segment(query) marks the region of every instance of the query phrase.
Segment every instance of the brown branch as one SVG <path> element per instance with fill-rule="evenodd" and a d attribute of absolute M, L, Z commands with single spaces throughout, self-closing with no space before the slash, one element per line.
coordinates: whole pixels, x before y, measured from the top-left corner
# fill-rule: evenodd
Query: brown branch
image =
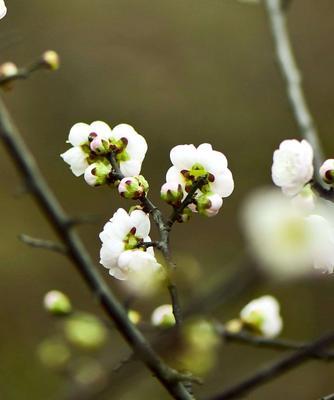
<path fill-rule="evenodd" d="M 186 400 L 194 399 L 183 385 L 182 380 L 189 380 L 189 377 L 182 375 L 165 364 L 142 334 L 129 320 L 125 309 L 116 298 L 96 269 L 87 251 L 70 223 L 71 219 L 65 212 L 48 186 L 33 157 L 14 124 L 3 102 L 0 99 L 0 137 L 18 170 L 26 181 L 37 203 L 63 243 L 68 249 L 68 256 L 88 286 L 95 295 L 105 311 L 113 321 L 124 338 L 133 350 L 136 355 L 147 367 L 175 399 Z"/>

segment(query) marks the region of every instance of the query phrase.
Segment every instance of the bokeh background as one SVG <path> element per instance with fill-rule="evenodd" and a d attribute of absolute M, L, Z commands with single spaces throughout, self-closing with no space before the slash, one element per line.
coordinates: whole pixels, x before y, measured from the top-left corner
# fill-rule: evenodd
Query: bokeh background
<path fill-rule="evenodd" d="M 58 155 L 68 147 L 65 143 L 70 126 L 79 121 L 104 120 L 112 126 L 121 122 L 131 123 L 147 140 L 150 147 L 142 170 L 150 183 L 152 198 L 159 203 L 159 189 L 169 164 L 169 150 L 176 144 L 209 142 L 227 155 L 236 183 L 235 192 L 226 201 L 220 214 L 214 219 L 194 218 L 189 225 L 178 225 L 174 230 L 172 240 L 173 250 L 179 262 L 179 282 L 183 304 L 227 278 L 241 267 L 240 280 L 251 261 L 242 255 L 246 248 L 239 217 L 241 206 L 255 187 L 270 183 L 272 152 L 282 139 L 298 137 L 298 130 L 292 117 L 275 60 L 272 40 L 263 6 L 246 4 L 233 0 L 99 0 L 35 1 L 7 0 L 8 14 L 0 23 L 0 62 L 13 61 L 19 65 L 26 65 L 48 49 L 55 49 L 61 55 L 62 67 L 57 73 L 38 73 L 26 81 L 16 83 L 14 89 L 2 95 L 52 188 L 68 212 L 76 216 L 96 215 L 95 223 L 80 226 L 80 232 L 93 257 L 98 261 L 99 241 L 97 236 L 105 222 L 121 203 L 114 192 L 106 188 L 92 189 L 81 179 L 75 179 Z M 0 163 L 2 182 L 0 200 L 2 208 L 0 267 L 0 398 L 5 400 L 28 399 L 66 399 L 71 391 L 68 379 L 44 367 L 36 355 L 37 345 L 57 329 L 57 323 L 44 312 L 42 305 L 43 294 L 50 289 L 59 289 L 69 294 L 77 309 L 100 313 L 91 295 L 70 263 L 59 255 L 27 247 L 16 238 L 21 233 L 52 239 L 53 233 L 28 194 L 5 151 L 0 148 Z M 303 72 L 305 90 L 328 156 L 334 154 L 334 85 L 333 74 L 334 4 L 332 0 L 294 0 L 289 11 L 289 25 L 298 60 Z M 207 314 L 224 321 L 235 316 L 241 306 L 255 296 L 272 292 L 280 300 L 285 323 L 283 336 L 303 340 L 312 338 L 333 326 L 333 277 L 327 276 L 322 279 L 307 279 L 296 282 L 262 282 L 249 288 L 222 306 L 216 303 L 205 305 Z M 249 400 L 282 399 L 313 400 L 334 391 L 334 368 L 330 363 L 311 362 L 244 397 Z M 218 366 L 207 375 L 204 385 L 196 390 L 198 397 L 203 398 L 242 378 L 280 354 L 274 352 L 232 345 L 221 346 Z M 170 398 L 139 364 L 124 367 L 118 374 L 110 374 L 110 390 L 93 398 L 130 400 Z M 108 362 L 115 365 L 130 352 L 118 334 L 114 332 L 110 337 Z M 152 300 L 136 302 L 135 306 L 148 318 L 154 307 L 169 300 L 167 295 Z M 118 284 L 99 267 L 116 293 L 125 296 Z"/>

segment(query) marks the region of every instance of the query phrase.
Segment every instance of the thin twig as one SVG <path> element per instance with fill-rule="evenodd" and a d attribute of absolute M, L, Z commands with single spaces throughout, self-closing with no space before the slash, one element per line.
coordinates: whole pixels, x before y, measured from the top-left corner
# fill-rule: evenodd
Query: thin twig
<path fill-rule="evenodd" d="M 24 80 L 29 78 L 34 72 L 47 69 L 46 61 L 42 58 L 33 63 L 26 67 L 19 68 L 16 73 L 8 76 L 0 76 L 0 86 L 5 86 L 14 81 L 19 80 Z"/>
<path fill-rule="evenodd" d="M 175 399 L 186 400 L 193 399 L 181 381 L 186 377 L 167 366 L 155 352 L 149 343 L 142 334 L 128 319 L 127 312 L 108 287 L 103 279 L 97 271 L 87 251 L 69 221 L 71 221 L 48 186 L 33 157 L 10 117 L 5 105 L 0 100 L 0 136 L 8 152 L 12 158 L 18 170 L 23 176 L 29 186 L 31 192 L 42 211 L 51 224 L 62 241 L 68 249 L 68 256 L 106 312 L 113 321 L 124 338 L 132 348 L 137 357 L 142 360 L 167 390 Z"/>
<path fill-rule="evenodd" d="M 305 95 L 302 87 L 301 76 L 296 62 L 289 35 L 285 13 L 284 13 L 282 0 L 265 0 L 265 4 L 275 46 L 277 59 L 281 73 L 285 81 L 287 93 L 291 108 L 300 131 L 301 136 L 310 143 L 314 151 L 314 156 L 315 178 L 316 187 L 319 192 L 328 192 L 329 188 L 320 177 L 319 173 L 319 169 L 324 159 L 323 154 L 319 140 L 319 135 L 313 118 L 307 103 Z"/>
<path fill-rule="evenodd" d="M 227 343 L 233 342 L 250 346 L 263 348 L 281 351 L 305 349 L 309 344 L 305 342 L 299 342 L 291 340 L 286 339 L 272 338 L 266 338 L 261 336 L 257 336 L 244 332 L 233 333 L 226 330 L 224 326 L 216 323 L 215 326 L 218 332 Z M 334 352 L 323 352 L 316 352 L 309 355 L 310 358 L 321 359 L 325 361 L 334 361 Z"/>
<path fill-rule="evenodd" d="M 24 243 L 32 247 L 45 249 L 49 250 L 63 254 L 67 254 L 67 249 L 64 245 L 48 240 L 36 238 L 34 238 L 30 236 L 25 234 L 21 234 L 20 236 L 19 234 L 19 239 Z"/>
<path fill-rule="evenodd" d="M 334 342 L 334 331 L 332 331 L 311 342 L 302 349 L 291 354 L 269 365 L 258 370 L 254 374 L 237 384 L 227 389 L 220 394 L 217 395 L 210 398 L 210 400 L 225 400 L 237 398 L 255 389 L 256 387 L 264 384 L 300 365 L 309 359 L 310 355 L 317 353 L 324 348 Z"/>

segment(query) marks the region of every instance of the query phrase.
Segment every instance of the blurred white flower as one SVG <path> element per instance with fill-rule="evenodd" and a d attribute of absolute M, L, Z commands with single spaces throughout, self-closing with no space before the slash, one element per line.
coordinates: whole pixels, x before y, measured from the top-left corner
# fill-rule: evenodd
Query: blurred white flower
<path fill-rule="evenodd" d="M 299 141 L 294 139 L 292 140 L 284 140 L 280 145 L 278 150 L 275 150 L 273 157 L 272 174 L 273 183 L 282 188 L 283 193 L 289 196 L 293 196 L 297 194 L 302 190 L 303 186 L 311 180 L 313 175 L 313 150 L 310 144 L 305 140 Z"/>
<path fill-rule="evenodd" d="M 175 325 L 175 319 L 172 306 L 170 304 L 166 304 L 158 307 L 154 310 L 151 316 L 151 321 L 152 325 L 156 326 L 165 327 L 170 327 L 174 325 Z"/>
<path fill-rule="evenodd" d="M 243 323 L 248 327 L 252 329 L 266 337 L 274 337 L 279 335 L 282 329 L 283 325 L 282 319 L 280 315 L 280 307 L 278 302 L 273 296 L 267 295 L 254 300 L 249 303 L 242 309 L 240 313 L 240 317 Z"/>
<path fill-rule="evenodd" d="M 313 214 L 306 218 L 309 225 L 312 236 L 311 249 L 311 253 L 313 261 L 314 268 L 322 270 L 324 272 L 333 273 L 334 269 L 334 229 L 332 224 L 326 219 L 322 216 Z"/>
<path fill-rule="evenodd" d="M 260 267 L 275 278 L 291 278 L 300 276 L 311 271 L 311 262 L 310 253 L 311 237 L 305 217 L 305 212 L 300 208 L 295 207 L 288 198 L 284 196 L 278 191 L 274 189 L 268 190 L 263 189 L 256 192 L 246 199 L 243 211 L 242 220 L 246 235 L 254 254 L 258 259 Z"/>
<path fill-rule="evenodd" d="M 150 226 L 149 216 L 141 210 L 135 210 L 129 215 L 124 209 L 120 208 L 114 214 L 110 221 L 105 225 L 103 230 L 100 234 L 102 245 L 100 253 L 100 263 L 104 266 L 109 269 L 109 273 L 116 278 L 122 280 L 128 279 L 130 274 L 137 271 L 156 270 L 160 267 L 154 256 L 154 252 L 152 247 L 145 249 L 139 247 L 142 242 L 147 242 L 151 241 L 149 236 Z"/>
<path fill-rule="evenodd" d="M 334 159 L 327 159 L 321 166 L 319 170 L 319 173 L 321 177 L 326 183 L 331 184 L 334 182 Z"/>
<path fill-rule="evenodd" d="M 94 158 L 90 160 L 91 154 L 89 146 L 91 141 L 97 137 L 103 138 L 107 140 L 111 134 L 111 129 L 107 124 L 101 121 L 96 121 L 91 124 L 81 123 L 76 123 L 69 132 L 68 141 L 73 147 L 71 148 L 61 155 L 63 159 L 70 167 L 75 176 L 82 176 L 88 166 L 95 161 Z"/>
<path fill-rule="evenodd" d="M 234 183 L 231 171 L 227 168 L 227 158 L 220 152 L 213 150 L 210 144 L 205 143 L 198 146 L 197 148 L 193 145 L 179 145 L 173 148 L 170 153 L 170 158 L 173 165 L 167 172 L 165 181 L 169 184 L 180 184 L 184 192 L 184 198 L 195 182 L 201 178 L 205 177 L 204 185 L 196 191 L 195 199 L 203 194 L 210 195 L 216 194 L 221 198 L 228 197 L 233 191 L 234 187 Z M 196 211 L 195 206 L 191 210 Z"/>
<path fill-rule="evenodd" d="M 316 203 L 316 199 L 317 197 L 313 191 L 310 184 L 308 184 L 304 186 L 304 188 L 298 194 L 291 199 L 292 203 L 296 208 L 300 208 L 302 210 L 306 212 L 308 212 L 312 211 L 315 207 Z"/>
<path fill-rule="evenodd" d="M 115 147 L 116 159 L 119 163 L 122 174 L 127 177 L 135 176 L 140 174 L 142 162 L 144 160 L 147 149 L 147 144 L 145 138 L 136 132 L 134 128 L 127 124 L 119 124 L 112 129 L 112 141 Z"/>
<path fill-rule="evenodd" d="M 6 15 L 7 11 L 7 10 L 4 0 L 0 0 L 0 19 L 1 19 Z"/>

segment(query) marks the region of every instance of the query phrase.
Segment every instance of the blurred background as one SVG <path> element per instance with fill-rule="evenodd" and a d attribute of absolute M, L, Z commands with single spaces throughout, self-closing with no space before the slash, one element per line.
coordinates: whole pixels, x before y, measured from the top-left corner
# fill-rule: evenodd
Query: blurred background
<path fill-rule="evenodd" d="M 97 235 L 118 206 L 130 207 L 108 188 L 92 189 L 81 179 L 75 179 L 59 155 L 69 147 L 65 144 L 70 126 L 79 121 L 104 120 L 112 126 L 122 122 L 131 123 L 146 139 L 150 147 L 143 166 L 143 173 L 150 183 L 150 195 L 167 213 L 169 208 L 159 201 L 159 190 L 170 162 L 169 151 L 175 144 L 208 142 L 227 156 L 235 179 L 235 192 L 225 202 L 219 215 L 212 219 L 194 217 L 190 224 L 176 226 L 172 235 L 172 246 L 178 266 L 178 281 L 184 305 L 215 287 L 218 292 L 218 301 L 205 301 L 205 314 L 225 321 L 234 317 L 245 303 L 256 296 L 272 293 L 280 300 L 285 324 L 283 336 L 306 341 L 333 327 L 333 276 L 284 282 L 262 280 L 220 305 L 219 285 L 239 270 L 241 282 L 253 261 L 245 254 L 246 244 L 240 224 L 240 210 L 248 195 L 254 188 L 271 183 L 270 170 L 273 151 L 284 138 L 300 138 L 286 98 L 284 85 L 276 65 L 272 40 L 263 6 L 230 0 L 140 0 L 94 0 L 41 1 L 7 0 L 8 14 L 0 23 L 0 63 L 11 61 L 25 66 L 47 49 L 57 50 L 63 63 L 57 73 L 37 73 L 27 81 L 16 83 L 12 91 L 4 93 L 3 97 L 52 188 L 67 211 L 74 216 L 96 215 L 96 222 L 80 226 L 80 233 L 97 263 L 100 243 Z M 55 239 L 54 234 L 28 194 L 5 151 L 0 147 L 0 162 L 3 184 L 0 197 L 3 212 L 0 257 L 0 398 L 5 400 L 30 399 L 82 399 L 65 374 L 46 368 L 38 358 L 36 350 L 41 342 L 58 331 L 60 322 L 47 315 L 42 306 L 43 295 L 52 288 L 67 292 L 78 310 L 101 314 L 92 296 L 70 263 L 60 255 L 27 247 L 18 240 L 18 235 L 24 233 L 37 237 Z M 305 90 L 319 129 L 327 157 L 334 155 L 334 104 L 334 54 L 331 50 L 334 36 L 334 3 L 330 0 L 293 0 L 288 18 L 292 39 L 303 74 Z M 334 391 L 334 368 L 331 364 L 312 361 L 246 396 L 248 400 L 283 399 L 313 400 Z M 200 399 L 237 381 L 280 354 L 271 351 L 230 344 L 219 348 L 218 365 L 207 374 L 204 385 L 195 390 Z M 168 395 L 140 364 L 134 363 L 108 376 L 109 386 L 105 392 L 94 395 L 93 399 L 169 399 Z M 107 358 L 109 365 L 116 365 L 129 354 L 129 349 L 115 331 L 96 356 Z M 152 299 L 136 301 L 133 306 L 147 319 L 156 306 L 169 300 L 166 293 Z M 127 297 L 118 284 L 99 266 L 112 288 L 122 297 Z M 87 378 L 75 386 L 85 390 Z M 93 353 L 83 352 L 80 356 L 91 359 Z M 200 314 L 203 300 L 194 306 Z"/>

